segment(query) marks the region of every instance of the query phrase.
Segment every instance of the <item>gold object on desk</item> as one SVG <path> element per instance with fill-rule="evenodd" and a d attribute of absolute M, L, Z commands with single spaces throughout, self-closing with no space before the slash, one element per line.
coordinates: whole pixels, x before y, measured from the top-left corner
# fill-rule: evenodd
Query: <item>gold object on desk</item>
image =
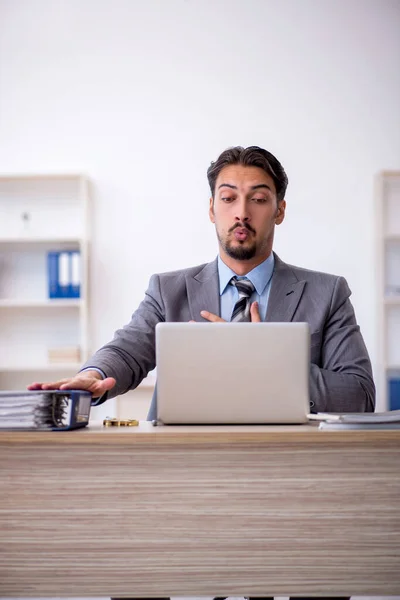
<path fill-rule="evenodd" d="M 125 419 L 121 420 L 114 418 L 107 418 L 103 420 L 103 426 L 105 427 L 118 426 L 116 427 L 125 426 L 129 427 L 133 426 L 137 426 L 139 425 L 139 421 L 134 419 Z"/>

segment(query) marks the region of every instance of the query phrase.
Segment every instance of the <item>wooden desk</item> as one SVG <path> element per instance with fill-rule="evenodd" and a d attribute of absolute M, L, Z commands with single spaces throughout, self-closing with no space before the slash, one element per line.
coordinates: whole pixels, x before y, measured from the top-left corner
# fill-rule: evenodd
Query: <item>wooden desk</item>
<path fill-rule="evenodd" d="M 395 595 L 400 593 L 400 431 L 319 431 L 313 426 L 279 427 L 155 427 L 145 422 L 136 428 L 122 429 L 95 427 L 73 432 L 0 432 L 0 596 L 173 596 L 312 595 Z"/>

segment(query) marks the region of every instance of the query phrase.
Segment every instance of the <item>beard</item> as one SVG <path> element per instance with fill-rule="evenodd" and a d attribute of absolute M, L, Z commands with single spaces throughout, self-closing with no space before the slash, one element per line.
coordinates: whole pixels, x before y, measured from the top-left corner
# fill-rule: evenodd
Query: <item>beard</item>
<path fill-rule="evenodd" d="M 228 256 L 236 260 L 245 261 L 250 260 L 256 256 L 258 248 L 256 241 L 252 241 L 250 244 L 245 242 L 243 243 L 235 241 L 235 242 L 229 239 L 223 239 L 217 230 L 217 235 L 219 242 L 221 246 Z M 237 227 L 235 227 L 230 231 L 232 231 Z M 249 230 L 251 229 L 247 227 Z"/>
<path fill-rule="evenodd" d="M 255 242 L 250 245 L 246 246 L 240 245 L 235 246 L 229 241 L 225 242 L 227 243 L 222 243 L 223 248 L 227 255 L 236 260 L 240 260 L 242 261 L 249 260 L 255 257 L 257 252 L 257 246 Z"/>

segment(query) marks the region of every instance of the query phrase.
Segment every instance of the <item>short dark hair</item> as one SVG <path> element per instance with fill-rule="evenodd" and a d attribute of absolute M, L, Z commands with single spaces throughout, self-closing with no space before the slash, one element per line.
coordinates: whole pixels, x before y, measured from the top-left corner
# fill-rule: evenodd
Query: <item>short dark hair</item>
<path fill-rule="evenodd" d="M 262 169 L 273 179 L 275 186 L 278 200 L 284 199 L 288 183 L 288 178 L 282 165 L 273 154 L 257 146 L 252 146 L 245 148 L 237 146 L 226 149 L 218 158 L 215 162 L 211 162 L 210 166 L 207 171 L 207 176 L 211 191 L 212 197 L 214 197 L 216 180 L 221 170 L 225 167 L 231 165 L 238 165 L 258 167 Z"/>

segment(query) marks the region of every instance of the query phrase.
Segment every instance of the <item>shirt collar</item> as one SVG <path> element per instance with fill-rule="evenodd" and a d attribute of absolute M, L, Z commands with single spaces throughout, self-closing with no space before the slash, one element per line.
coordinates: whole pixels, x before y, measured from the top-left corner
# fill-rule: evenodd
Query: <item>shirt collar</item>
<path fill-rule="evenodd" d="M 274 254 L 271 252 L 270 256 L 259 265 L 249 272 L 245 277 L 249 279 L 254 286 L 256 291 L 259 296 L 263 293 L 272 276 L 274 268 Z M 220 256 L 218 256 L 219 291 L 221 296 L 223 294 L 231 278 L 235 276 L 241 278 L 223 262 Z"/>

